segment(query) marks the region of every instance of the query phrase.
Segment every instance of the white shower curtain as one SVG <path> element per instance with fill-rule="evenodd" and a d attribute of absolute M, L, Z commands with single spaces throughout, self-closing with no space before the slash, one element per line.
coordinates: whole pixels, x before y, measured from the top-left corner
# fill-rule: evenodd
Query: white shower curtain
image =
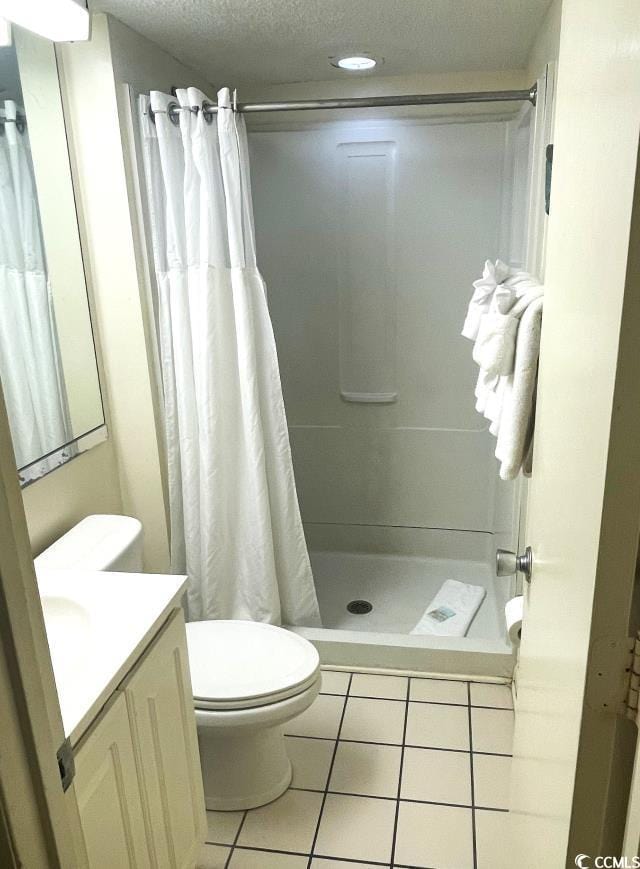
<path fill-rule="evenodd" d="M 178 90 L 176 99 L 159 91 L 140 97 L 140 115 L 157 289 L 157 323 L 164 395 L 170 507 L 172 569 L 189 575 L 188 604 L 189 619 L 242 618 L 273 623 L 316 626 L 321 623 L 297 499 L 275 344 L 264 287 L 256 262 L 245 121 L 231 107 L 229 89 L 218 92 L 218 115 L 209 123 L 201 109 L 206 96 L 196 89 Z M 166 110 L 178 100 L 179 125 L 175 125 Z M 154 113 L 154 124 L 148 114 L 149 104 Z"/>
<path fill-rule="evenodd" d="M 7 100 L 0 104 L 3 134 L 0 138 L 0 373 L 12 434 L 18 469 L 39 459 L 38 466 L 22 472 L 23 481 L 40 476 L 60 462 L 59 458 L 40 459 L 63 445 L 70 439 L 62 372 L 57 344 L 51 294 L 48 280 L 26 128 L 21 121 L 15 101 Z"/>

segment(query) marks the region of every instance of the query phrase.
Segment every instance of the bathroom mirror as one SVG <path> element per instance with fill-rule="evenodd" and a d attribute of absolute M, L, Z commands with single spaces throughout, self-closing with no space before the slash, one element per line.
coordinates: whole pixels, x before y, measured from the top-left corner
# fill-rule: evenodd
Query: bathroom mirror
<path fill-rule="evenodd" d="M 0 47 L 0 375 L 21 483 L 27 485 L 106 437 L 106 431 L 82 257 L 55 50 L 51 42 L 14 27 L 12 46 Z"/>

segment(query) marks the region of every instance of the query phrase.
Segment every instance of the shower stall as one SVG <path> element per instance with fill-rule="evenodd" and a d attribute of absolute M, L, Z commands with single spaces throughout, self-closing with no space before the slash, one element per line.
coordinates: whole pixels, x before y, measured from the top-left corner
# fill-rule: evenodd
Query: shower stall
<path fill-rule="evenodd" d="M 318 644 L 327 663 L 505 676 L 511 674 L 513 658 L 505 627 L 504 605 L 516 592 L 516 580 L 495 577 L 495 549 L 517 547 L 522 482 L 501 482 L 486 421 L 474 410 L 476 371 L 468 343 L 459 335 L 472 288 L 486 260 L 499 258 L 522 269 L 531 258 L 531 181 L 535 151 L 536 108 L 520 104 L 516 112 L 428 114 L 422 109 L 372 118 L 351 111 L 314 113 L 312 121 L 295 112 L 258 124 L 249 116 L 249 140 L 258 261 L 268 289 L 268 302 L 276 338 L 298 494 L 324 628 L 300 630 Z M 446 638 L 411 634 L 443 582 L 451 578 L 485 587 L 487 594 L 465 637 Z"/>
<path fill-rule="evenodd" d="M 513 267 L 540 273 L 545 222 L 544 151 L 552 116 L 552 77 L 549 70 L 531 91 L 243 104 L 236 106 L 246 118 L 258 268 L 265 280 L 269 313 L 274 331 L 298 497 L 322 623 L 290 626 L 315 642 L 326 664 L 510 678 L 514 659 L 504 617 L 505 603 L 520 591 L 518 578 L 495 577 L 496 548 L 517 549 L 526 481 L 501 481 L 487 422 L 475 409 L 476 367 L 469 342 L 460 335 L 472 289 L 487 260 L 502 259 Z M 415 631 L 435 596 L 448 579 L 483 587 L 484 599 L 464 636 L 436 636 Z M 178 150 L 179 126 L 194 109 L 157 94 L 168 103 L 154 111 L 173 123 Z M 219 109 L 204 98 L 200 111 L 209 125 Z M 155 119 L 142 108 L 142 126 L 154 137 Z M 152 281 L 149 309 L 157 322 L 157 292 Z M 148 202 L 145 234 L 151 262 Z M 130 87 L 133 117 L 140 97 Z"/>

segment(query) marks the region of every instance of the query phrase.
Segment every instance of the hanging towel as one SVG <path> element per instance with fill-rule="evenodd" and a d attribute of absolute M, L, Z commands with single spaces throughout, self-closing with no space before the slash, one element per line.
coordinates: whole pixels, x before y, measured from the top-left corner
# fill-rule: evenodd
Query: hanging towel
<path fill-rule="evenodd" d="M 526 273 L 521 274 L 526 277 L 526 281 L 515 278 L 511 287 L 497 287 L 491 309 L 481 318 L 472 357 L 488 377 L 506 376 L 512 373 L 514 368 L 515 348 L 519 322 L 522 316 L 532 302 L 543 294 L 542 286 L 532 281 Z M 507 303 L 507 293 L 500 293 L 505 289 L 513 294 Z M 524 290 L 521 296 L 516 295 L 516 287 L 519 283 L 518 290 Z"/>
<path fill-rule="evenodd" d="M 518 320 L 509 314 L 493 313 L 489 312 L 481 318 L 477 337 L 473 350 L 473 358 L 487 377 L 504 376 L 508 374 L 513 370 L 515 343 L 518 327 Z"/>
<path fill-rule="evenodd" d="M 535 399 L 543 304 L 542 295 L 528 305 L 521 318 L 518 334 L 514 370 L 513 374 L 506 380 L 502 404 L 499 429 L 497 437 L 496 456 L 501 463 L 500 475 L 503 480 L 514 479 L 522 468 L 526 476 L 531 474 L 531 457 L 535 411 Z"/>
<path fill-rule="evenodd" d="M 513 479 L 521 470 L 530 476 L 534 414 L 535 389 L 544 287 L 529 273 L 510 269 L 498 260 L 492 269 L 490 262 L 485 263 L 482 280 L 474 282 L 474 292 L 462 334 L 474 341 L 473 358 L 480 368 L 475 388 L 476 408 L 490 423 L 489 430 L 498 440 L 495 454 L 501 463 L 500 475 L 504 479 Z"/>
<path fill-rule="evenodd" d="M 485 587 L 468 584 L 453 580 L 447 580 L 443 584 L 431 602 L 421 619 L 410 633 L 414 635 L 465 636 L 472 621 L 486 594 Z"/>

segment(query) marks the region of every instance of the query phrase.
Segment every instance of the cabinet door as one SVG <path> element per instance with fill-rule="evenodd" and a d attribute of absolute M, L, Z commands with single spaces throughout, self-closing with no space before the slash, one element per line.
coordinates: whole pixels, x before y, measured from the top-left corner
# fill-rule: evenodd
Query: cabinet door
<path fill-rule="evenodd" d="M 125 700 L 120 694 L 105 710 L 88 733 L 75 755 L 76 774 L 75 787 L 90 869 L 146 869 L 150 866 L 141 801 L 141 793 L 136 770 L 134 752 Z"/>
<path fill-rule="evenodd" d="M 183 616 L 181 611 L 176 611 L 124 685 L 126 699 L 135 746 L 139 777 L 146 797 L 144 801 L 149 846 L 154 866 L 178 869 L 194 865 L 205 837 L 205 818 L 204 799 Z"/>

